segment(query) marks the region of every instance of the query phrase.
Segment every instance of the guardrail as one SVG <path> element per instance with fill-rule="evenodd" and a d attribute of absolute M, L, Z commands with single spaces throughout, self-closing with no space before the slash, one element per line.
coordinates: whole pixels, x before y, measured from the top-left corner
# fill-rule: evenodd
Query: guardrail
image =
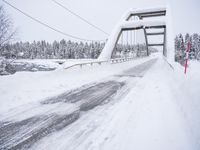
<path fill-rule="evenodd" d="M 65 68 L 63 69 L 69 69 L 74 67 L 79 66 L 82 68 L 84 66 L 89 65 L 93 66 L 93 64 L 97 64 L 101 65 L 101 64 L 110 62 L 112 64 L 120 63 L 132 60 L 135 58 L 133 57 L 128 57 L 126 58 L 121 58 L 113 59 L 106 61 L 94 61 L 82 63 L 77 63 L 72 65 Z"/>

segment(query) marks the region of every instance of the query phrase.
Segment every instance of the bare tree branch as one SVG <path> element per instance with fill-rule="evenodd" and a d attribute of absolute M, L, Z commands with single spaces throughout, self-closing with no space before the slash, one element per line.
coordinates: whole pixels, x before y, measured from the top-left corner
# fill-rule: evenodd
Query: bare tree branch
<path fill-rule="evenodd" d="M 13 31 L 13 24 L 12 19 L 8 16 L 4 10 L 3 6 L 0 6 L 0 51 L 4 45 L 5 44 L 9 42 L 10 42 L 16 33 L 16 31 Z"/>

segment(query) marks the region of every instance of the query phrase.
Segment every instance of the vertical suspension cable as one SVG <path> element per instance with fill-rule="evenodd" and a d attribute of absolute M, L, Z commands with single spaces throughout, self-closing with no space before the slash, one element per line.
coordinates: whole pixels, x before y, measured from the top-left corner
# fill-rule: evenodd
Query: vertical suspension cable
<path fill-rule="evenodd" d="M 130 42 L 132 46 L 132 29 L 130 32 L 130 38 L 131 42 Z"/>
<path fill-rule="evenodd" d="M 123 32 L 122 30 L 121 37 L 121 43 L 123 46 Z"/>
<path fill-rule="evenodd" d="M 123 30 L 121 33 L 121 49 L 120 56 L 123 51 Z"/>
<path fill-rule="evenodd" d="M 126 38 L 127 42 L 127 46 L 128 44 L 128 35 L 129 31 L 127 29 L 126 35 L 127 33 L 127 40 Z"/>
<path fill-rule="evenodd" d="M 130 48 L 131 54 L 133 50 L 133 46 L 132 35 L 133 30 L 131 30 L 130 33 Z M 132 22 L 133 20 L 132 16 L 131 18 L 130 18 Z"/>
<path fill-rule="evenodd" d="M 130 32 L 130 53 L 132 50 L 132 29 Z"/>
<path fill-rule="evenodd" d="M 134 45 L 136 45 L 136 30 L 134 30 Z M 136 16 L 135 15 L 133 19 L 134 19 L 135 22 L 136 20 Z"/>
<path fill-rule="evenodd" d="M 131 40 L 130 44 L 132 47 L 132 29 L 130 32 L 130 40 Z M 132 22 L 132 18 L 131 16 L 131 20 Z"/>

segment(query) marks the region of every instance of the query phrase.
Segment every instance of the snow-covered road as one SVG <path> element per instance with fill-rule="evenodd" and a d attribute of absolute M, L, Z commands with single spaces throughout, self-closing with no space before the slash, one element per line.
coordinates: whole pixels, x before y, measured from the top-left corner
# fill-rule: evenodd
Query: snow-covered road
<path fill-rule="evenodd" d="M 22 149 L 31 148 L 31 146 L 46 136 L 62 129 L 79 118 L 81 113 L 90 110 L 99 105 L 109 103 L 112 99 L 117 98 L 121 95 L 128 92 L 124 91 L 123 87 L 127 89 L 127 84 L 132 77 L 142 77 L 144 73 L 155 61 L 154 59 L 132 68 L 113 77 L 113 76 L 108 79 L 108 81 L 97 83 L 71 91 L 55 97 L 53 97 L 41 102 L 39 105 L 34 105 L 21 108 L 15 109 L 11 112 L 8 112 L 0 124 L 0 148 L 11 149 Z M 104 106 L 100 107 L 103 111 Z M 89 123 L 92 120 L 88 120 Z"/>
<path fill-rule="evenodd" d="M 49 98 L 38 103 L 32 103 L 24 105 L 6 113 L 3 117 L 0 117 L 0 149 L 15 149 L 56 150 L 86 150 L 97 149 L 108 150 L 114 149 L 117 150 L 144 150 L 148 149 L 153 150 L 195 150 L 199 148 L 196 142 L 176 100 L 174 93 L 170 87 L 171 82 L 169 82 L 171 74 L 169 70 L 171 69 L 163 59 L 151 59 L 139 65 L 132 67 L 120 73 L 110 76 L 105 80 L 86 85 L 76 89 L 54 97 Z"/>

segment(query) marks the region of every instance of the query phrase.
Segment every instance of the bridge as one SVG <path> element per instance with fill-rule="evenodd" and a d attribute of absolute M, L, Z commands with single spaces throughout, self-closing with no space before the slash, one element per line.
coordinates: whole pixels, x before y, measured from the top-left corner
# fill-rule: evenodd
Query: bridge
<path fill-rule="evenodd" d="M 107 41 L 104 48 L 103 49 L 97 60 L 81 63 L 77 63 L 67 66 L 66 69 L 73 68 L 71 67 L 79 66 L 81 67 L 85 65 L 90 65 L 97 64 L 101 65 L 103 63 L 111 62 L 111 63 L 115 62 L 115 63 L 133 60 L 133 58 L 124 56 L 123 58 L 112 58 L 113 52 L 115 51 L 120 38 L 123 38 L 123 33 L 127 31 L 137 31 L 142 30 L 145 41 L 146 51 L 146 55 L 149 56 L 150 54 L 150 48 L 153 47 L 162 47 L 163 55 L 165 60 L 172 66 L 174 61 L 174 49 L 173 34 L 171 16 L 171 12 L 169 7 L 160 7 L 156 8 L 136 9 L 131 9 L 124 13 L 119 22 L 115 27 L 112 32 Z M 159 43 L 153 42 L 155 43 L 150 43 L 149 40 L 152 37 L 158 37 L 160 41 L 156 40 Z M 131 43 L 133 45 L 137 43 Z"/>
<path fill-rule="evenodd" d="M 120 37 L 124 31 L 144 30 L 147 57 L 150 53 L 149 51 L 149 47 L 156 46 L 162 46 L 163 48 L 163 55 L 169 60 L 173 61 L 174 57 L 173 50 L 174 50 L 173 45 L 173 36 L 172 32 L 171 19 L 170 8 L 168 7 L 161 7 L 159 8 L 138 9 L 132 9 L 126 12 L 122 17 L 119 22 L 114 29 L 109 37 L 107 42 L 103 50 L 98 59 L 101 60 L 109 60 L 111 57 L 112 53 L 115 48 L 117 43 L 118 43 Z M 160 36 L 161 34 L 164 38 L 160 40 L 160 43 L 149 43 L 148 38 L 151 36 Z M 136 20 L 132 20 L 133 16 L 138 18 Z M 157 32 L 156 29 L 161 29 L 162 31 Z M 162 20 L 160 20 L 160 17 L 162 17 Z M 148 20 L 144 19 L 148 18 Z M 151 31 L 147 30 L 151 29 Z"/>
<path fill-rule="evenodd" d="M 156 8 L 136 9 L 131 9 L 124 13 L 124 14 L 117 25 L 116 25 L 108 39 L 102 51 L 97 60 L 94 60 L 82 63 L 75 63 L 65 67 L 65 69 L 74 68 L 72 67 L 80 66 L 82 69 L 82 66 L 89 65 L 93 66 L 93 64 L 97 64 L 101 65 L 101 64 L 109 62 L 112 63 L 120 63 L 126 61 L 134 60 L 134 58 L 132 57 L 127 57 L 125 56 L 121 58 L 112 58 L 113 52 L 115 51 L 120 38 L 123 38 L 123 32 L 128 31 L 134 31 L 143 30 L 143 35 L 145 39 L 146 52 L 146 56 L 150 56 L 150 47 L 162 47 L 163 55 L 165 60 L 167 60 L 168 64 L 172 67 L 173 67 L 174 57 L 174 53 L 173 34 L 171 18 L 171 12 L 169 7 L 160 7 Z M 150 43 L 149 40 L 150 37 L 159 37 L 159 42 L 157 43 Z M 130 44 L 134 45 L 134 42 Z M 160 36 L 162 36 L 161 38 L 160 40 Z"/>

